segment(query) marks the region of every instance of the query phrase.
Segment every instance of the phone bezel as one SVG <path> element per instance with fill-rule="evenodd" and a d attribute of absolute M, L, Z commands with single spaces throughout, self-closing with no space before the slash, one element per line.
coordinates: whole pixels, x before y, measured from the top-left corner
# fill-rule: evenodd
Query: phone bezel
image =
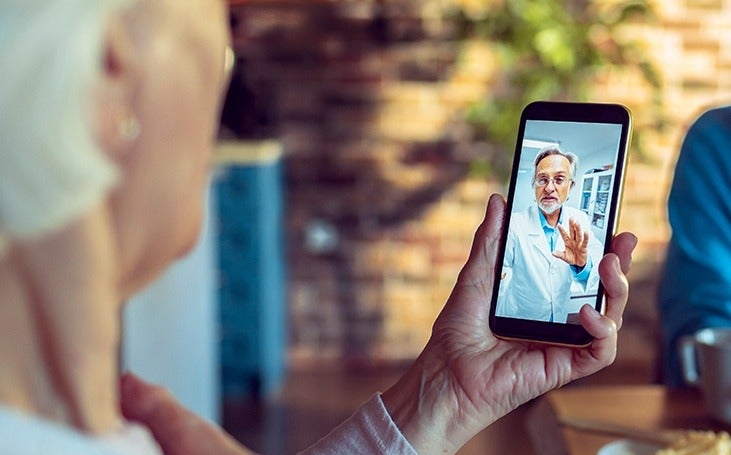
<path fill-rule="evenodd" d="M 588 346 L 594 339 L 578 324 L 539 321 L 496 316 L 495 311 L 499 288 L 498 284 L 502 271 L 502 260 L 504 256 L 508 232 L 508 227 L 515 197 L 516 184 L 526 124 L 528 120 L 589 123 L 608 123 L 621 125 L 620 145 L 617 155 L 612 197 L 607 220 L 608 227 L 604 241 L 604 254 L 609 252 L 611 239 L 616 230 L 618 219 L 632 125 L 631 114 L 628 108 L 620 104 L 611 103 L 558 102 L 550 101 L 537 101 L 527 105 L 522 111 L 515 148 L 507 201 L 505 222 L 499 244 L 498 259 L 493 272 L 495 285 L 491 296 L 489 322 L 490 328 L 497 337 L 504 339 L 536 342 L 569 346 Z M 595 307 L 600 312 L 604 312 L 604 288 L 600 282 Z"/>

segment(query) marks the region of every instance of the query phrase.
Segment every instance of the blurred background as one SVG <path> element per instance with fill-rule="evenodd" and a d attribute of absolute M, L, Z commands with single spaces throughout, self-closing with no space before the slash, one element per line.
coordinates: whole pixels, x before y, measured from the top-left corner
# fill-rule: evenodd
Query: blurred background
<path fill-rule="evenodd" d="M 223 111 L 216 170 L 212 179 L 208 227 L 197 250 L 136 300 L 126 311 L 124 365 L 168 387 L 195 412 L 222 423 L 236 437 L 263 453 L 291 453 L 312 443 L 374 393 L 387 387 L 420 351 L 463 263 L 491 192 L 505 192 L 520 111 L 530 100 L 541 99 L 617 102 L 627 105 L 634 114 L 634 131 L 619 228 L 635 232 L 640 239 L 631 276 L 632 288 L 616 364 L 584 382 L 603 383 L 643 383 L 655 381 L 655 285 L 669 232 L 664 205 L 684 130 L 707 106 L 727 103 L 731 86 L 731 4 L 720 0 L 609 1 L 605 0 L 249 0 L 231 9 L 235 68 Z M 527 453 L 529 448 L 501 449 L 501 436 L 485 432 L 489 442 L 466 447 L 462 453 Z M 193 300 L 184 307 L 163 302 Z"/>

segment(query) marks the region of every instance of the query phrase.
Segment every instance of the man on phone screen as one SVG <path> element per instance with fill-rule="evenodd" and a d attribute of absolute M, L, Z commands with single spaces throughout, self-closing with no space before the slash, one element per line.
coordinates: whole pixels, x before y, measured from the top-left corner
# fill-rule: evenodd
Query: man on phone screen
<path fill-rule="evenodd" d="M 554 145 L 540 151 L 535 157 L 532 183 L 536 202 L 523 211 L 512 214 L 507 240 L 500 287 L 500 296 L 497 303 L 496 315 L 506 317 L 552 322 L 578 322 L 577 316 L 578 308 L 572 308 L 570 304 L 572 283 L 577 283 L 583 290 L 587 290 L 587 283 L 596 281 L 598 264 L 603 252 L 602 245 L 593 233 L 587 215 L 578 209 L 564 205 L 575 182 L 575 176 L 578 164 L 578 157 L 572 153 L 565 153 Z"/>

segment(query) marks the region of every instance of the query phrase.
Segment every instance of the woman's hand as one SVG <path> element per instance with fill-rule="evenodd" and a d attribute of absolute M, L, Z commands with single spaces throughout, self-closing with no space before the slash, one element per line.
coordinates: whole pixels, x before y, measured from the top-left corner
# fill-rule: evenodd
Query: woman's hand
<path fill-rule="evenodd" d="M 166 455 L 249 455 L 254 453 L 242 446 L 222 430 L 181 406 L 164 388 L 148 384 L 130 373 L 122 375 L 120 391 L 121 407 L 125 418 L 143 425 L 149 429 Z"/>
<path fill-rule="evenodd" d="M 485 427 L 522 404 L 548 391 L 595 372 L 611 364 L 616 356 L 617 335 L 628 296 L 628 285 L 624 274 L 629 270 L 632 251 L 637 241 L 634 235 L 627 233 L 617 235 L 612 242 L 612 253 L 606 255 L 599 264 L 599 271 L 606 293 L 606 314 L 602 315 L 586 304 L 579 313 L 580 323 L 595 339 L 587 348 L 571 348 L 498 340 L 488 327 L 489 303 L 491 299 L 499 238 L 505 215 L 505 203 L 501 196 L 493 195 L 490 199 L 485 219 L 476 233 L 469 259 L 463 268 L 453 291 L 434 325 L 431 337 L 424 351 L 401 379 L 383 394 L 384 403 L 401 430 L 420 454 L 439 453 L 453 453 Z"/>

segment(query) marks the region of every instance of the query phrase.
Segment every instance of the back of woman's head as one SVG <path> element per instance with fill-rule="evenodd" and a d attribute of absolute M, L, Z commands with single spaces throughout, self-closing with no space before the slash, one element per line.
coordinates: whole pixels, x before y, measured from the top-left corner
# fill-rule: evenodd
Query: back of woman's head
<path fill-rule="evenodd" d="M 125 0 L 5 0 L 0 5 L 0 66 L 3 74 L 0 78 L 0 258 L 8 241 L 41 236 L 64 226 L 82 214 L 101 199 L 115 182 L 116 170 L 100 149 L 94 136 L 92 94 L 102 69 L 104 35 L 112 13 L 129 2 Z"/>

